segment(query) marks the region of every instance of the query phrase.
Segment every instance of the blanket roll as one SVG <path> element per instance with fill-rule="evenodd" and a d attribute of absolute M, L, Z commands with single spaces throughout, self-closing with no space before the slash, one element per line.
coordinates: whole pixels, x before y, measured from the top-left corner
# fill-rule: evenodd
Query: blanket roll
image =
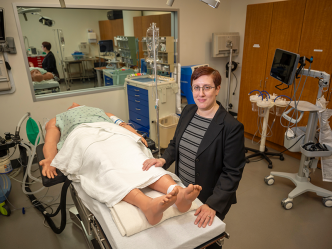
<path fill-rule="evenodd" d="M 122 236 L 130 236 L 150 228 L 155 226 L 150 225 L 147 220 L 144 214 L 140 209 L 136 207 L 123 201 L 122 201 L 110 208 L 111 215 L 113 220 Z M 158 224 L 154 225 L 156 226 L 161 223 L 167 219 L 178 216 L 183 214 L 173 205 L 164 211 L 162 220 Z M 154 198 L 164 195 L 157 191 L 152 190 L 148 188 L 142 189 L 143 193 L 152 198 Z M 194 201 L 191 207 L 187 212 L 195 210 L 200 206 Z M 193 212 L 193 219 L 192 221 L 193 225 L 196 218 Z M 182 184 L 178 184 L 182 186 Z"/>

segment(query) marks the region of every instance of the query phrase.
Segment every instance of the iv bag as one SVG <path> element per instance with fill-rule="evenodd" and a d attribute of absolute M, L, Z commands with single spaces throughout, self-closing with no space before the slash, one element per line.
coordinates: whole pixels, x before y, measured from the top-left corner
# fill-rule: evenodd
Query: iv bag
<path fill-rule="evenodd" d="M 147 30 L 146 37 L 147 53 L 146 62 L 149 63 L 153 63 L 155 58 L 156 58 L 156 63 L 158 60 L 158 56 L 159 38 L 159 28 L 156 27 L 156 23 L 151 23 L 149 28 Z M 153 37 L 154 35 L 155 44 L 153 44 Z M 155 49 L 153 49 L 153 45 L 155 45 Z M 154 50 L 155 52 L 155 57 L 154 56 Z"/>

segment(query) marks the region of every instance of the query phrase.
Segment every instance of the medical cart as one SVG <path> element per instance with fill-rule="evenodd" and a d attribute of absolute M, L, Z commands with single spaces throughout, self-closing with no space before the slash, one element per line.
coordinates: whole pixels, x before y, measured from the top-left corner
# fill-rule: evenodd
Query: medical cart
<path fill-rule="evenodd" d="M 105 86 L 116 85 L 120 85 L 120 86 L 124 85 L 125 77 L 126 79 L 127 75 L 133 74 L 135 73 L 134 70 L 130 69 L 104 69 L 103 72 L 103 74 Z"/>
<path fill-rule="evenodd" d="M 128 76 L 125 80 L 125 91 L 126 91 L 129 114 L 128 121 L 133 125 L 136 130 L 146 133 L 152 140 L 157 141 L 156 126 L 156 120 L 157 120 L 155 107 L 156 103 L 156 88 L 154 79 L 146 75 L 140 76 L 140 74 Z M 158 76 L 158 84 L 159 108 L 159 116 L 162 118 L 175 113 L 176 109 L 176 94 L 178 91 L 178 86 L 173 78 Z"/>

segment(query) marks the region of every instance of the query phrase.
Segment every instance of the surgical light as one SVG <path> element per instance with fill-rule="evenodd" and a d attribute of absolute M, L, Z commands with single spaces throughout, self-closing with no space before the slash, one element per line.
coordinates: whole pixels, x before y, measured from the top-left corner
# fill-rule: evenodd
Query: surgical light
<path fill-rule="evenodd" d="M 203 2 L 207 4 L 211 7 L 215 8 L 219 8 L 218 7 L 220 3 L 220 0 L 200 0 Z M 170 6 L 172 6 L 174 2 L 174 0 L 167 0 L 166 4 Z"/>

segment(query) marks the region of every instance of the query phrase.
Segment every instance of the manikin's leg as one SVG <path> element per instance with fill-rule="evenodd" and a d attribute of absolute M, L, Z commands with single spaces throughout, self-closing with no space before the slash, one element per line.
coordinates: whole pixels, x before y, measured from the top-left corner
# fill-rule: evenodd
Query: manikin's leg
<path fill-rule="evenodd" d="M 43 79 L 46 80 L 50 80 L 54 78 L 53 74 L 49 72 L 48 72 L 44 74 L 43 75 Z"/>
<path fill-rule="evenodd" d="M 177 199 L 178 189 L 174 188 L 169 194 L 156 198 L 153 199 L 143 194 L 139 189 L 134 189 L 122 200 L 136 206 L 141 209 L 150 224 L 153 225 L 157 224 L 161 220 L 163 216 L 163 212 L 168 208 L 175 203 L 176 199 Z"/>
<path fill-rule="evenodd" d="M 44 80 L 43 76 L 38 70 L 34 70 L 32 71 L 31 72 L 31 76 L 33 81 L 38 82 L 40 82 Z"/>
<path fill-rule="evenodd" d="M 177 196 L 177 200 L 175 203 L 178 208 L 180 212 L 185 212 L 189 210 L 193 201 L 196 199 L 202 189 L 202 187 L 198 185 L 194 185 L 190 184 L 187 188 L 183 188 L 177 185 L 174 189 L 178 188 L 177 189 L 179 190 L 179 194 Z M 169 187 L 170 186 L 176 184 L 172 177 L 168 175 L 164 175 L 157 181 L 149 186 L 150 188 L 166 194 Z"/>

